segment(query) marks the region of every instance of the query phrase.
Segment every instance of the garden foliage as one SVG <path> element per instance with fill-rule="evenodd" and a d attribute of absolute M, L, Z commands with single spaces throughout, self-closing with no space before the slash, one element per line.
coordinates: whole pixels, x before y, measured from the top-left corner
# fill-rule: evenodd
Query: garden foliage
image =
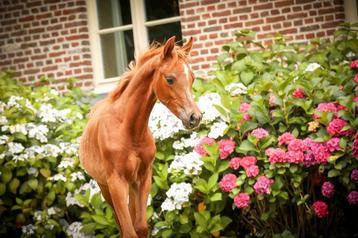
<path fill-rule="evenodd" d="M 336 32 L 333 43 L 316 40 L 308 44 L 287 44 L 279 35 L 272 46 L 265 47 L 251 40 L 252 32 L 239 30 L 236 41 L 223 45 L 223 53 L 218 57 L 216 70 L 212 74 L 212 80 L 197 79 L 194 85 L 194 91 L 203 114 L 203 121 L 200 127 L 192 132 L 185 131 L 180 122 L 161 104 L 156 105 L 151 115 L 150 126 L 157 141 L 157 152 L 153 172 L 153 184 L 148 206 L 148 220 L 152 228 L 151 237 L 316 237 L 320 236 L 349 237 L 358 233 L 354 223 L 358 200 L 358 140 L 357 136 L 358 120 L 358 46 L 357 33 L 346 25 Z M 61 96 L 49 87 L 31 88 L 17 85 L 9 75 L 5 73 L 0 80 L 0 173 L 0 211 L 1 223 L 0 234 L 53 237 L 65 235 L 75 237 L 117 237 L 118 233 L 111 210 L 103 200 L 94 181 L 88 178 L 78 164 L 78 138 L 81 134 L 89 107 L 83 100 L 84 95 L 76 88 Z M 254 45 L 258 50 L 249 50 Z"/>

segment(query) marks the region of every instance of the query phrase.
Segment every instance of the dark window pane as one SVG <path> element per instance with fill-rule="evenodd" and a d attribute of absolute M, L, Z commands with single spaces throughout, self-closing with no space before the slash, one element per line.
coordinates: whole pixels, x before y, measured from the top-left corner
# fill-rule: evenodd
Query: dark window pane
<path fill-rule="evenodd" d="M 100 36 L 101 38 L 101 45 L 103 61 L 104 78 L 108 78 L 120 76 L 126 69 L 129 62 L 134 59 L 134 46 L 133 33 L 131 29 L 127 31 L 119 32 L 105 34 Z"/>
<path fill-rule="evenodd" d="M 102 29 L 114 27 L 118 26 L 127 25 L 132 23 L 130 5 L 129 0 L 97 0 L 97 9 L 98 15 L 99 29 Z"/>
<path fill-rule="evenodd" d="M 180 22 L 173 22 L 175 23 L 171 23 L 149 27 L 148 26 L 148 31 L 149 39 L 150 43 L 154 41 L 161 43 L 163 43 L 172 36 L 176 35 L 176 41 L 180 44 L 182 44 L 181 39 L 182 41 L 181 27 Z"/>
<path fill-rule="evenodd" d="M 179 10 L 178 1 L 176 0 L 145 0 L 146 18 L 147 21 L 155 20 L 159 19 L 172 17 L 177 16 L 179 16 Z"/>

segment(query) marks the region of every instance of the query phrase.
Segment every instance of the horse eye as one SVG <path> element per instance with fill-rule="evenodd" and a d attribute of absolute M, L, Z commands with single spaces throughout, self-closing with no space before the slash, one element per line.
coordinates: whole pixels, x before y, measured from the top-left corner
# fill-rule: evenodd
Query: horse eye
<path fill-rule="evenodd" d="M 174 77 L 172 76 L 165 76 L 165 78 L 168 84 L 171 85 L 174 83 Z"/>

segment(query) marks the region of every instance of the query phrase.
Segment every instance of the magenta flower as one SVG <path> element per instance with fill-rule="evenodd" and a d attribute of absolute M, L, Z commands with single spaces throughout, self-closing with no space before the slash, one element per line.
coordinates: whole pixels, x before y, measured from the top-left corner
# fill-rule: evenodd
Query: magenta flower
<path fill-rule="evenodd" d="M 311 148 L 313 154 L 317 163 L 322 164 L 328 163 L 327 162 L 327 160 L 330 155 L 330 154 L 327 147 L 325 145 L 318 143 L 316 143 L 316 145 L 312 147 Z"/>
<path fill-rule="evenodd" d="M 356 74 L 354 78 L 354 80 L 358 85 L 358 74 Z"/>
<path fill-rule="evenodd" d="M 355 136 L 355 138 L 353 142 L 352 149 L 352 153 L 353 157 L 356 157 L 354 158 L 358 159 L 358 131 Z"/>
<path fill-rule="evenodd" d="M 351 175 L 352 176 L 350 176 L 352 181 L 358 181 L 358 169 L 354 169 L 353 171 L 352 169 Z"/>
<path fill-rule="evenodd" d="M 229 163 L 229 167 L 232 169 L 237 170 L 239 169 L 240 165 L 241 158 L 237 157 L 235 157 L 231 159 Z"/>
<path fill-rule="evenodd" d="M 334 186 L 331 182 L 324 182 L 321 188 L 321 191 L 323 195 L 324 196 L 328 198 L 331 198 L 334 194 L 335 191 Z"/>
<path fill-rule="evenodd" d="M 301 88 L 297 88 L 293 93 L 293 97 L 296 98 L 304 98 L 305 97 L 305 93 L 304 92 Z"/>
<path fill-rule="evenodd" d="M 298 139 L 294 139 L 290 141 L 288 145 L 288 150 L 291 151 L 298 151 L 302 152 L 306 150 L 307 150 L 307 146 L 304 142 L 303 140 Z"/>
<path fill-rule="evenodd" d="M 286 159 L 286 154 L 282 149 L 278 148 L 268 148 L 265 153 L 269 158 L 270 163 L 275 163 L 284 162 L 288 161 Z"/>
<path fill-rule="evenodd" d="M 272 94 L 270 94 L 269 99 L 269 105 L 270 107 L 274 107 L 275 105 L 276 97 Z"/>
<path fill-rule="evenodd" d="M 286 154 L 287 162 L 296 164 L 303 163 L 304 161 L 304 155 L 302 151 L 288 151 Z"/>
<path fill-rule="evenodd" d="M 331 103 L 320 103 L 315 110 L 317 112 L 337 112 L 337 108 L 335 103 L 329 102 Z"/>
<path fill-rule="evenodd" d="M 248 193 L 239 193 L 238 195 L 234 197 L 234 205 L 235 203 L 236 207 L 241 208 L 245 208 L 249 206 L 250 201 L 250 197 Z"/>
<path fill-rule="evenodd" d="M 254 130 L 251 132 L 251 136 L 252 135 L 258 139 L 261 139 L 266 137 L 270 135 L 269 134 L 265 129 L 261 128 L 258 128 Z"/>
<path fill-rule="evenodd" d="M 352 60 L 350 67 L 352 68 L 350 69 L 354 69 L 358 68 L 358 59 L 353 61 Z"/>
<path fill-rule="evenodd" d="M 321 201 L 318 201 L 314 202 L 313 206 L 315 214 L 320 218 L 322 218 L 327 217 L 329 212 L 328 211 L 328 206 L 325 202 Z"/>
<path fill-rule="evenodd" d="M 235 142 L 233 140 L 229 139 L 223 139 L 219 141 L 219 145 L 220 159 L 224 159 L 226 158 L 234 151 L 235 147 Z"/>
<path fill-rule="evenodd" d="M 237 177 L 233 174 L 230 173 L 223 176 L 223 177 L 219 183 L 219 185 L 220 189 L 224 192 L 230 192 L 236 187 L 236 183 Z"/>
<path fill-rule="evenodd" d="M 254 185 L 255 192 L 258 194 L 269 194 L 271 193 L 270 188 L 274 181 L 273 180 L 268 178 L 265 176 L 260 176 L 257 180 L 255 184 Z"/>
<path fill-rule="evenodd" d="M 332 137 L 329 141 L 325 142 L 327 143 L 325 144 L 329 151 L 332 152 L 336 151 L 341 149 L 339 143 L 340 143 L 340 139 L 336 137 L 333 138 Z"/>
<path fill-rule="evenodd" d="M 250 166 L 245 170 L 247 177 L 256 177 L 259 173 L 259 167 L 256 165 L 252 165 Z"/>
<path fill-rule="evenodd" d="M 356 191 L 352 191 L 352 193 L 351 191 L 347 197 L 347 201 L 348 199 L 349 204 L 354 205 L 358 204 L 358 192 Z"/>
<path fill-rule="evenodd" d="M 353 98 L 353 102 L 358 102 L 358 95 L 357 95 Z"/>
<path fill-rule="evenodd" d="M 246 103 L 242 103 L 240 106 L 240 107 L 239 111 L 242 112 L 248 112 L 251 106 L 250 104 Z"/>
<path fill-rule="evenodd" d="M 331 135 L 333 136 L 340 135 L 343 128 L 347 123 L 347 122 L 342 119 L 338 118 L 334 118 L 328 125 L 327 128 L 327 132 Z"/>
<path fill-rule="evenodd" d="M 294 135 L 289 132 L 286 132 L 284 133 L 280 136 L 278 138 L 279 145 L 285 144 L 289 144 L 289 142 L 293 140 L 294 139 L 295 139 Z"/>
<path fill-rule="evenodd" d="M 203 156 L 207 156 L 208 154 L 208 153 L 205 149 L 203 145 L 213 145 L 215 142 L 215 140 L 211 138 L 207 137 L 203 137 L 205 138 L 202 138 L 199 144 L 194 147 L 194 151 L 198 153 L 199 155 Z"/>
<path fill-rule="evenodd" d="M 242 117 L 243 122 L 244 121 L 248 121 L 251 120 L 251 117 L 248 112 L 245 112 Z"/>
<path fill-rule="evenodd" d="M 241 166 L 245 169 L 246 169 L 252 165 L 256 165 L 257 160 L 255 156 L 247 156 L 243 157 L 240 161 L 240 166 Z"/>

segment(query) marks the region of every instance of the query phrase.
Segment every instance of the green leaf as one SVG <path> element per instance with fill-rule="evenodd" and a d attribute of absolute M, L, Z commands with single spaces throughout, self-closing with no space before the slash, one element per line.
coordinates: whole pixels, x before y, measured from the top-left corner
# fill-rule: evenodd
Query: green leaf
<path fill-rule="evenodd" d="M 213 202 L 222 200 L 222 194 L 219 192 L 214 194 L 210 197 L 210 201 Z"/>
<path fill-rule="evenodd" d="M 103 217 L 98 215 L 92 215 L 93 220 L 97 223 L 103 225 L 107 225 L 111 224 Z"/>
<path fill-rule="evenodd" d="M 254 77 L 254 73 L 250 71 L 244 71 L 240 73 L 240 78 L 244 85 L 247 86 L 250 84 Z"/>
<path fill-rule="evenodd" d="M 215 173 L 209 178 L 207 186 L 209 190 L 210 190 L 216 186 L 217 184 L 218 177 L 218 173 Z"/>
<path fill-rule="evenodd" d="M 12 174 L 11 170 L 5 169 L 4 168 L 1 172 L 1 177 L 2 181 L 6 184 L 7 183 L 11 180 L 12 176 Z"/>
<path fill-rule="evenodd" d="M 6 191 L 6 185 L 2 183 L 0 183 L 0 196 L 2 196 Z"/>
<path fill-rule="evenodd" d="M 339 170 L 333 169 L 328 172 L 328 177 L 330 178 L 339 176 L 341 173 Z"/>
<path fill-rule="evenodd" d="M 28 180 L 28 183 L 31 189 L 32 188 L 34 190 L 36 190 L 38 185 L 38 180 L 36 179 L 32 179 Z"/>
<path fill-rule="evenodd" d="M 153 176 L 153 178 L 155 182 L 161 189 L 168 190 L 169 188 L 167 181 L 168 180 L 165 180 L 158 176 Z"/>
<path fill-rule="evenodd" d="M 13 178 L 9 184 L 9 191 L 14 194 L 16 194 L 17 193 L 17 189 L 19 186 L 20 185 L 20 181 L 16 178 L 14 178 L 14 180 Z"/>
<path fill-rule="evenodd" d="M 245 140 L 238 146 L 240 147 L 236 147 L 236 152 L 241 153 L 246 155 L 248 152 L 257 151 L 256 147 L 251 142 L 247 140 Z"/>

